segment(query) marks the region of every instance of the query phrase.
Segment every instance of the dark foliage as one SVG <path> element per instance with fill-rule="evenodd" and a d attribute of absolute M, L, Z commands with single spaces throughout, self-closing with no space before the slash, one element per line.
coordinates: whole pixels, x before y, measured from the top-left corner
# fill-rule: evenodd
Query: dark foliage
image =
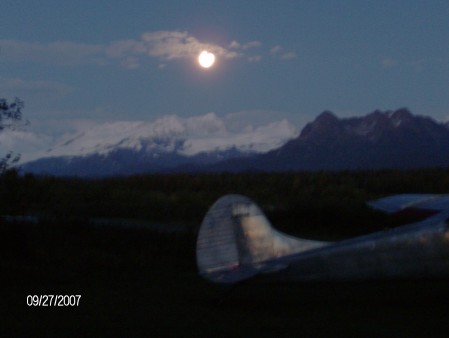
<path fill-rule="evenodd" d="M 223 336 L 293 337 L 298 336 L 385 336 L 398 332 L 407 337 L 434 336 L 447 331 L 447 322 L 449 294 L 446 281 L 368 283 L 325 283 L 282 285 L 243 284 L 231 289 L 208 283 L 199 277 L 195 265 L 195 232 L 209 206 L 221 195 L 227 193 L 242 193 L 254 199 L 278 228 L 300 236 L 334 239 L 377 230 L 383 227 L 397 225 L 396 221 L 367 209 L 364 204 L 367 200 L 395 193 L 415 192 L 440 193 L 449 191 L 449 170 L 363 172 L 217 175 L 156 175 L 96 180 L 64 179 L 49 177 L 21 176 L 11 170 L 0 177 L 0 215 L 39 215 L 40 222 L 7 221 L 0 217 L 0 311 L 3 334 L 7 336 L 34 336 L 38 332 L 48 336 L 191 336 L 200 337 Z M 95 224 L 92 220 L 103 217 L 138 218 L 152 221 L 179 222 L 187 227 L 186 231 L 171 233 L 156 231 L 143 227 L 122 227 L 109 224 Z M 27 295 L 81 295 L 80 306 L 67 308 L 31 307 L 26 305 Z"/>
<path fill-rule="evenodd" d="M 0 98 L 0 132 L 5 129 L 12 128 L 19 122 L 22 121 L 22 110 L 24 106 L 24 102 L 16 97 L 12 103 L 8 103 L 7 99 Z M 11 167 L 19 161 L 21 155 L 14 154 L 11 150 L 6 156 L 0 159 L 0 175 L 2 174 Z"/>
<path fill-rule="evenodd" d="M 15 165 L 20 159 L 20 155 L 16 154 L 15 154 L 11 151 L 7 153 L 5 157 L 0 159 L 0 175 L 5 173 L 8 169 Z"/>
<path fill-rule="evenodd" d="M 308 237 L 340 238 L 379 230 L 379 226 L 393 226 L 389 218 L 365 207 L 368 200 L 399 193 L 444 193 L 449 191 L 449 169 L 435 169 L 435 170 L 342 172 L 254 174 L 201 174 L 151 175 L 87 180 L 74 178 L 39 177 L 31 175 L 20 176 L 14 170 L 0 177 L 0 214 L 10 214 L 35 215 L 44 220 L 75 222 L 101 218 L 116 218 L 142 220 L 150 222 L 182 224 L 188 226 L 198 227 L 209 207 L 222 195 L 233 193 L 247 195 L 259 204 L 273 224 L 281 230 Z"/>
<path fill-rule="evenodd" d="M 17 98 L 10 104 L 5 98 L 0 98 L 0 131 L 6 128 L 10 128 L 17 122 L 22 120 L 22 110 L 24 106 L 24 102 Z"/>

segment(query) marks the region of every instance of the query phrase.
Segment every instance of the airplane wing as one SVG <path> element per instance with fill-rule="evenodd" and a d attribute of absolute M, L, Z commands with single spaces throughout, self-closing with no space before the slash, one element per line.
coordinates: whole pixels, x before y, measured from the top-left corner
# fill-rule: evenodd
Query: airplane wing
<path fill-rule="evenodd" d="M 368 204 L 371 208 L 390 213 L 415 212 L 426 213 L 430 215 L 439 213 L 444 211 L 449 210 L 449 195 L 443 194 L 398 194 L 400 195 L 395 195 L 368 202 Z"/>

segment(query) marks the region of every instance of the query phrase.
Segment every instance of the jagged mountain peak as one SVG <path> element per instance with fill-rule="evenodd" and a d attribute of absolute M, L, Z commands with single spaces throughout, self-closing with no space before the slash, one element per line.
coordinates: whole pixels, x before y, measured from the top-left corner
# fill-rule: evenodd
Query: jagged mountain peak
<path fill-rule="evenodd" d="M 396 110 L 392 113 L 391 114 L 391 118 L 394 120 L 401 120 L 412 119 L 414 116 L 410 111 L 408 108 L 403 107 Z"/>
<path fill-rule="evenodd" d="M 341 121 L 335 114 L 330 111 L 326 110 L 319 115 L 317 117 L 313 122 L 307 124 L 303 129 L 300 134 L 300 138 L 311 138 L 333 136 L 337 134 L 341 133 Z"/>
<path fill-rule="evenodd" d="M 368 123 L 372 125 L 377 125 L 383 128 L 390 128 L 388 127 L 396 128 L 400 126 L 401 124 L 409 122 L 414 119 L 419 117 L 414 115 L 406 108 L 401 108 L 394 111 L 386 111 L 376 110 L 362 118 L 361 119 L 362 123 Z"/>
<path fill-rule="evenodd" d="M 300 138 L 312 139 L 316 140 L 333 138 L 337 139 L 353 135 L 374 141 L 394 132 L 395 129 L 403 130 L 406 129 L 415 130 L 416 133 L 425 129 L 430 132 L 443 126 L 430 118 L 412 114 L 407 108 L 401 108 L 393 111 L 386 111 L 376 110 L 364 116 L 360 117 L 339 118 L 333 113 L 329 111 L 325 111 L 318 116 L 314 121 L 306 125 L 300 134 Z"/>
<path fill-rule="evenodd" d="M 443 123 L 439 123 L 428 117 L 412 114 L 406 107 L 393 111 L 382 111 L 378 110 L 361 117 L 340 118 L 334 117 L 330 114 L 322 114 L 303 129 L 299 137 L 287 143 L 282 147 L 263 156 L 257 167 L 267 167 L 268 163 L 271 167 L 276 158 L 278 168 L 285 170 L 325 170 L 391 168 L 417 168 L 443 166 L 449 165 L 449 129 Z"/>
<path fill-rule="evenodd" d="M 327 110 L 326 110 L 324 111 L 316 117 L 315 121 L 318 122 L 334 122 L 340 119 L 331 111 Z"/>

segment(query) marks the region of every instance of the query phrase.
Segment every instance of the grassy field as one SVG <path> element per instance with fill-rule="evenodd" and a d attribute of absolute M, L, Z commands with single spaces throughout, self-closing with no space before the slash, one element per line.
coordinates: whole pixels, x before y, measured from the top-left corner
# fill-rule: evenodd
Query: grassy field
<path fill-rule="evenodd" d="M 66 336 L 227 337 L 241 336 L 278 337 L 356 336 L 361 337 L 426 337 L 446 336 L 449 328 L 449 283 L 443 280 L 340 283 L 264 284 L 247 282 L 234 287 L 225 287 L 209 283 L 198 276 L 194 256 L 196 233 L 199 225 L 194 223 L 196 213 L 186 221 L 186 230 L 178 233 L 167 233 L 143 227 L 126 227 L 106 224 L 94 225 L 89 220 L 93 213 L 76 216 L 68 212 L 49 215 L 47 206 L 45 217 L 38 223 L 0 222 L 1 316 L 0 332 L 5 336 Z M 317 188 L 317 180 L 323 180 L 322 176 L 304 177 L 302 188 L 310 191 L 315 185 L 315 194 L 309 203 L 311 211 L 298 220 L 299 224 L 310 222 L 308 227 L 298 228 L 287 221 L 292 216 L 262 194 L 252 193 L 254 198 L 268 213 L 274 224 L 282 220 L 284 229 L 293 230 L 296 234 L 311 233 L 316 237 L 342 237 L 394 225 L 396 221 L 362 208 L 360 201 L 383 193 L 370 190 L 369 178 L 346 173 L 328 180 L 321 190 Z M 26 182 L 29 178 L 17 178 L 16 187 L 26 194 L 25 184 L 41 184 L 48 189 L 40 194 L 52 199 L 50 190 L 77 191 L 78 197 L 86 189 L 99 189 L 98 185 L 105 184 L 112 189 L 113 183 L 32 178 L 35 182 Z M 27 305 L 27 295 L 42 295 L 46 294 L 82 295 L 78 307 L 31 307 Z M 346 207 L 341 211 L 330 202 L 336 197 L 328 193 L 337 186 L 358 196 L 345 199 Z M 22 203 L 16 212 L 37 210 L 30 196 L 15 196 Z M 200 189 L 192 191 L 192 204 L 196 205 L 196 196 L 216 194 L 205 191 L 207 186 L 214 186 L 213 178 L 205 177 L 209 181 Z M 132 191 L 129 179 L 117 179 L 115 183 L 125 191 L 122 196 L 129 196 L 126 186 Z M 118 216 L 143 218 L 144 210 L 135 209 L 135 215 L 123 214 Z M 251 185 L 241 188 L 235 184 L 236 192 L 258 191 Z M 67 196 L 60 203 L 62 210 L 70 210 L 65 201 L 74 201 L 73 197 Z M 326 220 L 334 217 L 339 222 L 320 224 L 327 212 Z M 252 178 L 256 187 L 267 176 Z M 408 190 L 407 177 L 403 175 L 402 185 Z M 89 210 L 87 203 L 75 208 Z M 342 228 L 356 214 L 360 216 Z M 322 203 L 311 205 L 321 197 Z M 147 182 L 153 178 L 138 178 Z M 121 203 L 117 193 L 115 203 Z M 211 203 L 208 196 L 203 204 Z M 172 222 L 180 220 L 174 215 Z M 299 197 L 306 193 L 297 191 Z M 207 205 L 199 211 L 206 212 Z M 233 177 L 238 182 L 242 177 Z M 286 180 L 280 177 L 271 180 Z M 397 180 L 402 176 L 394 174 Z"/>
<path fill-rule="evenodd" d="M 345 283 L 285 284 L 264 284 L 248 282 L 234 287 L 222 287 L 204 281 L 196 273 L 193 250 L 193 238 L 188 234 L 168 236 L 143 230 L 83 226 L 60 229 L 48 224 L 32 225 L 14 224 L 15 232 L 10 231 L 9 225 L 2 225 L 2 330 L 12 335 L 29 336 L 39 333 L 50 336 L 56 333 L 71 336 L 90 333 L 94 336 L 145 336 L 154 337 L 171 336 L 222 337 L 251 335 L 260 337 L 349 336 L 377 337 L 384 336 L 420 337 L 425 336 L 444 336 L 449 328 L 449 289 L 447 281 L 412 281 Z M 27 307 L 26 295 L 81 294 L 78 307 Z"/>

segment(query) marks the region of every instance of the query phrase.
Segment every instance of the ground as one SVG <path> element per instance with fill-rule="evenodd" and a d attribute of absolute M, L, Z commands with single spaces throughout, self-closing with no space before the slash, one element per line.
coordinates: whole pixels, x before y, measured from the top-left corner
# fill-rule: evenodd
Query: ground
<path fill-rule="evenodd" d="M 20 254 L 3 251 L 2 262 L 1 330 L 11 336 L 31 336 L 36 334 L 74 336 L 89 334 L 93 336 L 202 337 L 226 337 L 239 336 L 276 337 L 359 336 L 368 337 L 391 336 L 400 337 L 445 336 L 449 327 L 449 292 L 448 281 L 383 281 L 332 283 L 265 284 L 250 281 L 231 287 L 212 284 L 198 276 L 194 260 L 191 235 L 166 236 L 143 230 L 124 231 L 115 227 L 90 230 L 88 226 L 73 227 L 61 230 L 44 230 L 48 225 L 16 225 L 19 237 L 9 231 L 10 252 L 21 241 L 27 252 Z M 27 305 L 27 295 L 42 295 L 47 294 L 82 295 L 78 307 L 40 307 Z M 26 240 L 22 240 L 23 230 L 32 232 Z M 37 232 L 46 232 L 39 237 Z M 60 243 L 52 246 L 53 240 Z"/>

